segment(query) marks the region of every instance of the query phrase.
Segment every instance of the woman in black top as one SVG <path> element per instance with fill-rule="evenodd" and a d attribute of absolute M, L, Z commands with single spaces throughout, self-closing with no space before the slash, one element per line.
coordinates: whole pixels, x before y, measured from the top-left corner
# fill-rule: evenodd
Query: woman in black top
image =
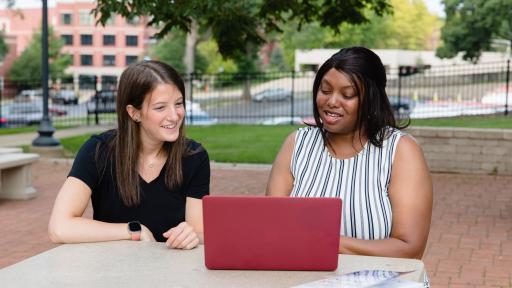
<path fill-rule="evenodd" d="M 202 197 L 209 194 L 210 171 L 208 154 L 200 144 L 184 137 L 185 100 L 184 82 L 175 70 L 160 61 L 145 61 L 129 66 L 121 75 L 117 96 L 118 128 L 90 138 L 81 148 L 71 170 L 56 199 L 49 225 L 49 235 L 53 242 L 66 243 L 107 241 L 128 239 L 165 242 L 169 248 L 190 249 L 196 247 L 202 240 Z M 94 213 L 93 220 L 81 217 L 88 203 L 91 197 Z"/>

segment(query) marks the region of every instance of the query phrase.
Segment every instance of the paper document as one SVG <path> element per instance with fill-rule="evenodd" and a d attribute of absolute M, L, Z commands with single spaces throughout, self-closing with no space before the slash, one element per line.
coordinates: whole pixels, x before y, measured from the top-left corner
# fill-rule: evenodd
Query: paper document
<path fill-rule="evenodd" d="M 423 288 L 422 283 L 396 278 L 400 275 L 400 272 L 380 270 L 363 270 L 351 273 L 328 278 L 295 286 L 293 288 L 341 288 L 339 287 L 347 288 L 384 287 Z"/>

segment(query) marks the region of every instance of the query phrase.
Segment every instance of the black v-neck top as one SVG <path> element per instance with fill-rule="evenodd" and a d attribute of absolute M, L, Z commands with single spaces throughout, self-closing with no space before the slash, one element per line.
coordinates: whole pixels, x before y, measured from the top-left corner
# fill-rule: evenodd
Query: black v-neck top
<path fill-rule="evenodd" d="M 135 207 L 128 207 L 123 203 L 117 190 L 115 171 L 115 165 L 103 157 L 98 158 L 96 154 L 105 155 L 106 144 L 114 137 L 114 131 L 108 131 L 99 135 L 94 135 L 84 143 L 77 155 L 68 176 L 78 178 L 91 188 L 92 192 L 91 199 L 94 212 L 93 219 L 111 223 L 124 223 L 137 220 L 149 228 L 156 240 L 162 242 L 166 240 L 162 234 L 185 220 L 185 206 L 187 197 L 200 199 L 204 196 L 209 194 L 210 172 L 209 159 L 206 150 L 198 143 L 192 140 L 187 140 L 187 147 L 194 153 L 184 157 L 182 162 L 183 182 L 181 186 L 176 189 L 170 190 L 165 186 L 165 179 L 166 163 L 155 180 L 148 183 L 139 175 L 141 195 L 141 203 Z"/>

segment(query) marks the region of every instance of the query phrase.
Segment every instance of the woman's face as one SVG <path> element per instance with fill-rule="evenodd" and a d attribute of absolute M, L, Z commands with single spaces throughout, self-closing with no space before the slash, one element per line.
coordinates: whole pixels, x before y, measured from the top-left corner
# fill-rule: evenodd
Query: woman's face
<path fill-rule="evenodd" d="M 353 133 L 356 129 L 357 119 L 359 104 L 359 98 L 356 94 L 356 90 L 349 79 L 346 75 L 333 68 L 328 71 L 324 76 L 321 82 L 316 99 L 316 103 L 319 115 L 324 127 L 329 133 L 338 134 L 344 134 Z"/>
<path fill-rule="evenodd" d="M 159 84 L 156 88 L 146 96 L 140 111 L 140 124 L 142 141 L 149 140 L 153 142 L 173 142 L 177 140 L 179 136 L 180 130 L 185 114 L 184 100 L 182 95 L 176 86 L 168 84 Z"/>

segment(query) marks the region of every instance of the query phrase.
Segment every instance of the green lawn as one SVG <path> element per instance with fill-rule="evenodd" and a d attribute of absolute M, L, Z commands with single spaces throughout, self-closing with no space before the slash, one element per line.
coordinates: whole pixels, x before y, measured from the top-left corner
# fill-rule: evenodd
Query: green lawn
<path fill-rule="evenodd" d="M 207 127 L 199 127 L 197 126 L 187 127 L 186 136 L 202 143 L 207 150 L 211 160 L 218 162 L 257 163 L 272 163 L 283 142 L 288 134 L 301 126 L 284 125 L 274 126 L 250 125 L 215 125 Z M 63 147 L 74 155 L 80 147 L 91 135 L 85 135 L 59 139 Z"/>
<path fill-rule="evenodd" d="M 411 121 L 411 126 L 423 126 L 446 127 L 455 127 L 478 128 L 485 128 L 508 129 L 512 129 L 512 116 L 510 113 L 507 117 L 502 115 L 498 116 L 471 116 L 451 118 L 425 119 L 416 119 Z"/>
<path fill-rule="evenodd" d="M 192 126 L 187 127 L 186 136 L 203 144 L 208 151 L 211 160 L 219 162 L 254 163 L 272 163 L 284 140 L 288 134 L 295 130 L 301 126 L 281 125 L 273 126 L 251 125 L 215 125 L 206 127 Z M 437 119 L 415 120 L 411 121 L 411 126 L 459 127 L 478 128 L 491 128 L 512 129 L 512 116 L 474 116 L 468 117 Z M 83 135 L 74 137 L 60 139 L 63 146 L 71 155 L 75 155 L 80 147 L 91 135 Z M 35 131 L 36 127 L 31 127 L 27 128 L 15 128 L 22 132 L 25 129 L 34 129 L 29 131 Z M 0 134 L 4 130 L 13 130 L 11 129 L 0 129 Z"/>

